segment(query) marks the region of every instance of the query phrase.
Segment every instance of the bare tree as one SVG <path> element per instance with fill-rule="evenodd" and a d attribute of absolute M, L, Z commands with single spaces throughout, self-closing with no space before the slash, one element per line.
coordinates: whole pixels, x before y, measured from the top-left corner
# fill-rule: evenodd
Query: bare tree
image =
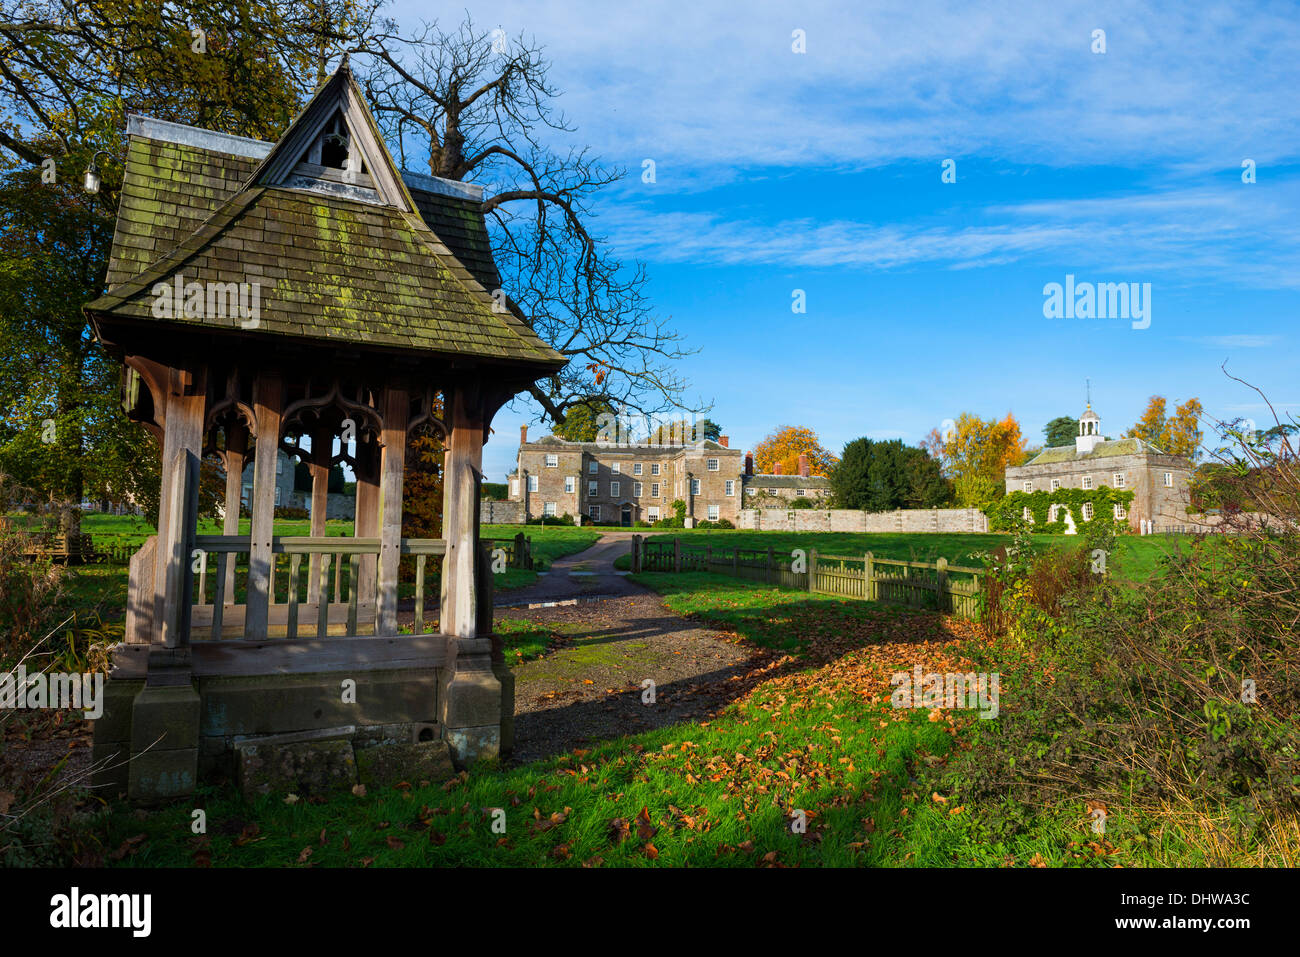
<path fill-rule="evenodd" d="M 451 32 L 427 23 L 412 36 L 398 34 L 394 25 L 375 31 L 355 52 L 368 55 L 373 66 L 363 82 L 378 119 L 406 166 L 408 154 L 421 158 L 427 152 L 429 173 L 442 178 L 497 184 L 484 203 L 496 262 L 514 311 L 571 361 L 563 372 L 531 390 L 534 397 L 557 424 L 573 406 L 603 400 L 626 412 L 701 411 L 682 404 L 686 384 L 673 370 L 674 363 L 688 354 L 679 335 L 652 311 L 645 292 L 647 278 L 643 265 L 618 261 L 603 238 L 592 231 L 592 200 L 624 174 L 622 170 L 605 167 L 585 149 L 556 153 L 543 142 L 544 134 L 573 132 L 553 104 L 560 93 L 548 81 L 549 64 L 536 42 L 521 35 L 510 40 L 500 31 L 481 31 L 468 18 Z"/>

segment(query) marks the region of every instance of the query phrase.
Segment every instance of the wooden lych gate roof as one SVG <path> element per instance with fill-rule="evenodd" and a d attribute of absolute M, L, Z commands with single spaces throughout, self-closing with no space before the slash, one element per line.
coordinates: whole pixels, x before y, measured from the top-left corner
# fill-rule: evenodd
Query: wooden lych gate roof
<path fill-rule="evenodd" d="M 397 170 L 346 62 L 322 87 L 276 145 L 133 115 L 117 226 L 107 279 L 110 292 L 85 307 L 105 339 L 141 342 L 161 332 L 200 331 L 222 337 L 272 337 L 280 343 L 323 344 L 506 365 L 540 376 L 558 370 L 566 361 L 503 303 L 481 210 L 482 188 Z M 178 275 L 184 284 L 258 283 L 259 319 L 251 328 L 236 311 L 202 309 L 187 317 L 180 302 L 171 316 L 157 308 L 159 284 L 174 285 Z M 341 141 L 348 156 L 337 169 L 321 154 Z"/>

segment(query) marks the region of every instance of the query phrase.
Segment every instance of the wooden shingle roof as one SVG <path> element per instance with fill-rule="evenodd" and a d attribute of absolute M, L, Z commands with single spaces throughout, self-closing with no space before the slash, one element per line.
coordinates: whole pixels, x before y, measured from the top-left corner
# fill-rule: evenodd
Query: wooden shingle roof
<path fill-rule="evenodd" d="M 346 65 L 323 88 L 276 145 L 133 117 L 117 224 L 107 278 L 109 293 L 85 307 L 98 322 L 157 323 L 251 336 L 273 336 L 500 361 L 534 367 L 539 373 L 557 370 L 565 361 L 516 316 L 493 301 L 499 281 L 475 188 L 397 171 L 367 111 L 357 126 L 367 138 L 366 167 L 379 191 L 341 189 L 337 195 L 270 179 L 265 171 L 279 160 L 315 112 L 334 109 L 329 97 L 356 105 L 361 96 Z M 159 315 L 155 306 L 159 284 L 173 285 L 178 274 L 184 284 L 259 283 L 259 318 L 253 327 L 237 314 Z"/>

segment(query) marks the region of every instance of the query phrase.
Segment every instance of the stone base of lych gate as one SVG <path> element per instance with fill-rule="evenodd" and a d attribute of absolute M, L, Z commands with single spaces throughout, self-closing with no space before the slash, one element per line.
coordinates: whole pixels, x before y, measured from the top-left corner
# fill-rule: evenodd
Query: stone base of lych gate
<path fill-rule="evenodd" d="M 364 784 L 371 787 L 435 780 L 478 762 L 510 752 L 513 734 L 513 678 L 502 664 L 493 665 L 484 653 L 454 658 L 458 666 L 357 668 L 302 674 L 223 675 L 202 673 L 215 668 L 216 655 L 196 645 L 193 673 L 147 673 L 148 648 L 119 648 L 114 673 L 106 684 L 104 715 L 94 723 L 95 784 L 107 794 L 146 804 L 183 797 L 201 783 L 233 783 L 251 798 L 267 793 L 292 792 L 302 796 Z"/>

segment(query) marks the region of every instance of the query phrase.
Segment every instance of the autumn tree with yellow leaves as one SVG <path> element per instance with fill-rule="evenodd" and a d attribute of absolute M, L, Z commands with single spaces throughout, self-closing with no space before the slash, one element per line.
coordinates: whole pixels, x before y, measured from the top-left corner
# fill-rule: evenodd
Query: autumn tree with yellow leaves
<path fill-rule="evenodd" d="M 826 476 L 838 461 L 837 457 L 821 446 L 818 435 L 808 427 L 787 425 L 778 427 L 756 446 L 754 452 L 755 470 L 762 474 L 773 474 L 778 464 L 783 474 L 797 474 L 799 454 L 807 454 L 811 475 Z"/>
<path fill-rule="evenodd" d="M 1010 412 L 1001 420 L 993 419 L 985 420 L 972 413 L 964 412 L 942 433 L 934 428 L 922 444 L 943 466 L 944 474 L 952 479 L 957 506 L 963 507 L 979 507 L 1002 497 L 1005 492 L 1005 472 L 1008 467 L 1023 464 L 1027 457 L 1026 443 L 1018 422 Z"/>
<path fill-rule="evenodd" d="M 1124 436 L 1141 439 L 1164 452 L 1185 456 L 1195 462 L 1204 435 L 1199 427 L 1199 420 L 1204 410 L 1198 398 L 1194 397 L 1175 407 L 1173 416 L 1166 416 L 1167 403 L 1165 397 L 1153 394 L 1149 400 L 1147 408 L 1134 426 Z"/>

